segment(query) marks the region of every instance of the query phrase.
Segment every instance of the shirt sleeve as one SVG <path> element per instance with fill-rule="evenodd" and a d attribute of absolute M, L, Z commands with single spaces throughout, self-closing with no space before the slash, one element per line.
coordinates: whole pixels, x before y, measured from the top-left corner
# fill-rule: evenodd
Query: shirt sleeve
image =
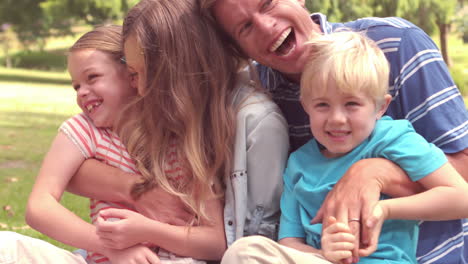
<path fill-rule="evenodd" d="M 391 66 L 391 91 L 393 100 L 387 113 L 395 119 L 406 119 L 410 121 L 417 132 L 428 141 L 433 143 L 447 153 L 456 153 L 468 147 L 468 113 L 461 95 L 450 75 L 447 67 L 437 47 L 429 36 L 416 26 L 402 31 L 398 52 L 390 52 L 386 53 Z"/>
<path fill-rule="evenodd" d="M 83 155 L 87 159 L 95 156 L 96 152 L 96 142 L 97 130 L 91 121 L 83 114 L 78 114 L 65 121 L 59 128 L 59 131 L 63 133 L 70 139 Z"/>
<path fill-rule="evenodd" d="M 374 155 L 388 159 L 399 165 L 408 175 L 412 181 L 417 181 L 438 169 L 443 165 L 448 162 L 446 157 L 442 150 L 431 143 L 428 143 L 422 136 L 415 132 L 410 123 L 405 120 L 390 120 L 388 126 L 378 131 L 379 135 L 376 136 L 381 138 L 377 144 L 376 150 L 381 153 L 374 154 Z"/>
<path fill-rule="evenodd" d="M 272 111 L 258 120 L 249 123 L 255 124 L 255 127 L 248 128 L 250 132 L 247 138 L 247 163 L 249 199 L 249 203 L 248 207 L 250 212 L 247 213 L 252 229 L 257 229 L 252 227 L 258 225 L 258 234 L 276 237 L 279 219 L 280 210 L 279 206 L 281 194 L 283 190 L 282 182 L 282 178 L 287 158 L 289 145 L 286 121 L 278 111 Z M 255 224 L 255 219 L 263 219 L 260 223 Z M 262 217 L 257 217 L 257 215 L 262 215 Z M 269 233 L 274 232 L 274 234 Z"/>

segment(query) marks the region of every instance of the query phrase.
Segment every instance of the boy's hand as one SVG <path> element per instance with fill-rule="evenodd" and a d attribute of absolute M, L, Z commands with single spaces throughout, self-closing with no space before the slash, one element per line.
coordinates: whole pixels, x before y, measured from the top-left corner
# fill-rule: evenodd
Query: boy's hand
<path fill-rule="evenodd" d="M 151 250 L 147 247 L 142 245 L 137 245 L 122 250 L 118 250 L 112 249 L 108 251 L 106 255 L 109 259 L 112 264 L 161 264 L 160 260 L 156 254 L 156 253 Z"/>
<path fill-rule="evenodd" d="M 346 224 L 337 222 L 336 217 L 329 217 L 327 222 L 327 226 L 322 232 L 322 240 L 321 238 L 322 252 L 323 256 L 329 261 L 335 263 L 345 262 L 345 260 L 352 257 L 352 251 L 354 247 L 355 237 L 351 232 L 350 227 Z"/>
<path fill-rule="evenodd" d="M 359 256 L 368 256 L 374 252 L 377 249 L 379 237 L 383 223 L 388 215 L 388 211 L 385 205 L 385 199 L 377 202 L 373 208 L 371 215 L 368 216 L 366 221 L 363 224 L 367 227 L 362 229 L 365 233 L 361 236 L 369 238 L 369 241 L 364 245 L 360 245 L 362 246 L 359 250 Z"/>

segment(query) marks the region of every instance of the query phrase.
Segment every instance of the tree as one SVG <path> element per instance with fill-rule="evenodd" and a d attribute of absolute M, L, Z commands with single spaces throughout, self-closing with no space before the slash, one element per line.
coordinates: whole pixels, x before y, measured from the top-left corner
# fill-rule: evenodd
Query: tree
<path fill-rule="evenodd" d="M 44 19 L 44 15 L 39 4 L 45 0 L 3 0 L 0 5 L 0 24 L 11 24 L 13 31 L 17 34 L 18 38 L 23 44 L 27 48 L 29 44 L 34 42 L 39 43 L 40 48 L 44 46 L 46 37 L 50 35 Z"/>

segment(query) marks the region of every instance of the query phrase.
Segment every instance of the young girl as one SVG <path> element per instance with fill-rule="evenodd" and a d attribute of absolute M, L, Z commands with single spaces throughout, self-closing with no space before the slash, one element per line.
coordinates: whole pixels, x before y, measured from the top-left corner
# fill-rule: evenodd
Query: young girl
<path fill-rule="evenodd" d="M 98 237 L 94 226 L 84 221 L 62 206 L 59 202 L 65 188 L 78 167 L 88 158 L 95 158 L 126 171 L 136 172 L 135 167 L 113 130 L 115 114 L 136 95 L 136 89 L 130 85 L 131 77 L 121 59 L 123 54 L 121 46 L 121 26 L 103 26 L 86 33 L 69 49 L 68 69 L 72 79 L 72 84 L 77 93 L 77 102 L 83 113 L 76 115 L 63 123 L 45 158 L 28 201 L 26 219 L 32 227 L 55 239 L 71 246 L 83 248 L 104 254 L 114 263 L 118 263 L 123 255 L 132 260 L 143 257 L 155 260 L 158 258 L 147 247 L 139 245 L 125 250 L 108 250 Z M 55 247 L 45 242 L 11 233 L 2 233 L 1 238 L 0 255 L 2 259 L 11 260 L 15 262 L 54 263 L 87 263 L 81 256 Z M 93 200 L 91 204 L 91 219 L 95 222 L 97 213 L 101 208 L 110 207 L 128 208 L 124 205 L 114 204 Z M 88 263 L 103 262 L 109 261 L 106 257 L 97 254 L 88 256 Z"/>

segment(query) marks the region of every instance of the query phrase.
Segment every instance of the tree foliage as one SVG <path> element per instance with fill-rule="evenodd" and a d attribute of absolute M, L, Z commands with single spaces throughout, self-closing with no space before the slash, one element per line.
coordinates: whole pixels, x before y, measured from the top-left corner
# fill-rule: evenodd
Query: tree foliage
<path fill-rule="evenodd" d="M 447 64 L 450 65 L 448 54 L 447 38 L 451 24 L 456 20 L 456 10 L 463 8 L 463 4 L 465 0 L 306 0 L 306 6 L 312 12 L 319 12 L 327 14 L 329 21 L 344 22 L 356 19 L 362 17 L 371 17 L 369 16 L 384 17 L 395 16 L 402 17 L 412 22 L 420 27 L 426 32 L 431 35 L 438 31 L 440 37 L 441 49 L 444 58 Z"/>
<path fill-rule="evenodd" d="M 101 24 L 114 21 L 121 20 L 130 7 L 134 5 L 138 0 L 2 0 L 0 3 L 0 24 L 11 24 L 19 39 L 27 48 L 29 44 L 33 42 L 42 46 L 45 44 L 45 38 L 51 35 L 62 34 L 69 34 L 71 31 L 71 26 L 82 23 L 93 25 Z"/>

